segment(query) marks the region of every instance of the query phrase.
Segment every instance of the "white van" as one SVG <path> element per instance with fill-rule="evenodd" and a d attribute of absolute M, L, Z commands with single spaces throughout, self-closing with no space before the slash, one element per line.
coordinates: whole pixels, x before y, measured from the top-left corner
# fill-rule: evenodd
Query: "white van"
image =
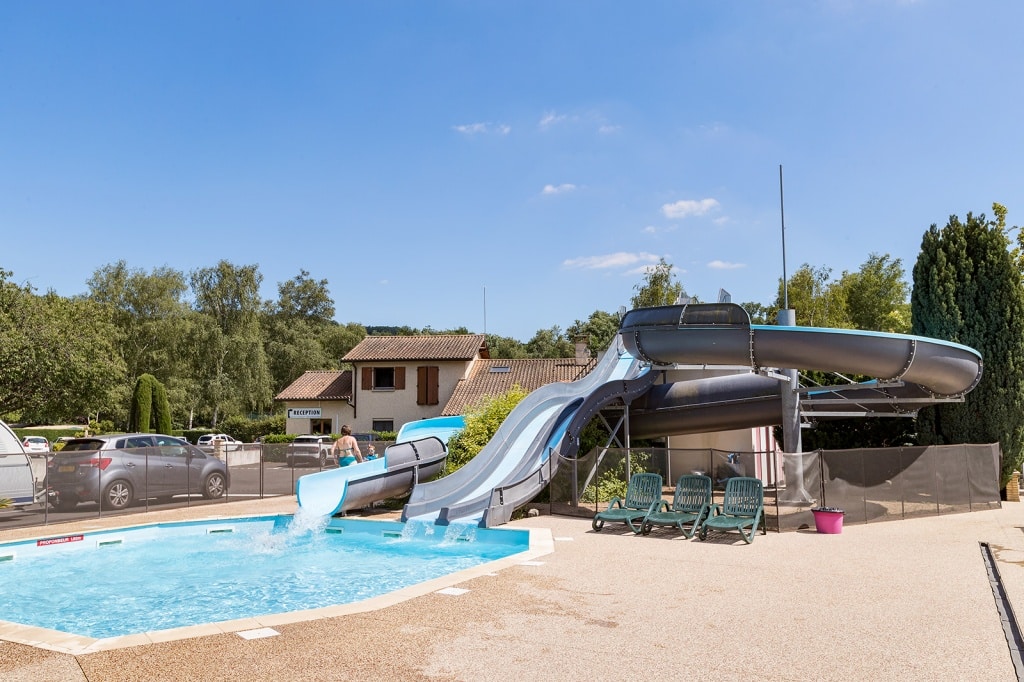
<path fill-rule="evenodd" d="M 21 507 L 29 505 L 35 502 L 35 481 L 32 473 L 31 462 L 24 450 L 20 440 L 4 422 L 0 420 L 0 499 L 6 498 L 13 500 L 13 507 Z"/>

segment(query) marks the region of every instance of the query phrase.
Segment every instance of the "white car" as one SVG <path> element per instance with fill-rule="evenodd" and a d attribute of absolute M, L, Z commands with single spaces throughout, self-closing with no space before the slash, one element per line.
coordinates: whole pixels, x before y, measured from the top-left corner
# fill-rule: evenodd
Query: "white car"
<path fill-rule="evenodd" d="M 47 438 L 38 436 L 27 436 L 22 440 L 22 445 L 26 452 L 33 453 L 43 453 L 51 451 L 50 444 Z"/>
<path fill-rule="evenodd" d="M 225 451 L 234 451 L 241 448 L 242 442 L 226 434 L 206 434 L 199 437 L 196 444 L 201 448 L 213 450 L 216 441 L 223 441 Z"/>

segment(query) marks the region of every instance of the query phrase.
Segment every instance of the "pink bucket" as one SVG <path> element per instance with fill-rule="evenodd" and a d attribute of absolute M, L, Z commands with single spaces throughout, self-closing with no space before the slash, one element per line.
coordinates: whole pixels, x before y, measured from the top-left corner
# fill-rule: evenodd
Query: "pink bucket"
<path fill-rule="evenodd" d="M 824 509 L 813 509 L 812 512 L 814 516 L 816 531 L 823 534 L 838 534 L 842 532 L 844 512 L 840 510 Z"/>

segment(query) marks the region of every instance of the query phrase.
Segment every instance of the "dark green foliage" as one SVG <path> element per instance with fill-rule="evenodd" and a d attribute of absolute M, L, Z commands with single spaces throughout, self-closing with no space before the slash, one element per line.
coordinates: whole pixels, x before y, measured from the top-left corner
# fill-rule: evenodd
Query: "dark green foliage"
<path fill-rule="evenodd" d="M 129 430 L 141 432 L 151 432 L 153 428 L 153 422 L 155 417 L 156 433 L 171 434 L 172 427 L 170 407 L 168 403 L 166 389 L 163 384 L 150 374 L 143 374 L 137 379 L 131 401 Z"/>
<path fill-rule="evenodd" d="M 948 224 L 940 230 L 935 224 L 925 233 L 920 254 L 914 268 L 914 285 L 911 303 L 912 333 L 969 345 L 983 354 L 984 375 L 979 385 L 965 397 L 965 403 L 941 405 L 923 410 L 917 420 L 920 444 L 985 443 L 1000 442 L 1003 454 L 1002 483 L 1007 481 L 1012 471 L 1019 469 L 1024 451 L 1024 291 L 1020 273 L 1008 250 L 1009 240 L 1000 225 L 969 213 L 965 223 L 952 215 Z"/>
<path fill-rule="evenodd" d="M 172 428 L 172 419 L 165 386 L 157 380 L 153 388 L 153 408 L 156 424 L 157 433 L 167 434 L 171 434 Z"/>
<path fill-rule="evenodd" d="M 131 401 L 129 430 L 135 432 L 148 432 L 150 428 L 153 402 L 153 383 L 157 380 L 152 375 L 144 374 L 138 377 L 132 396 Z"/>

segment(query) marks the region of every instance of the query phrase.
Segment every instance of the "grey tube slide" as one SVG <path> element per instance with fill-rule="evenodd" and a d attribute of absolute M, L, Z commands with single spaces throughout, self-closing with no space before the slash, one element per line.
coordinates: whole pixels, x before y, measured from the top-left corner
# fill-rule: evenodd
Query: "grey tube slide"
<path fill-rule="evenodd" d="M 512 412 L 489 443 L 473 460 L 450 476 L 414 487 L 402 520 L 416 519 L 443 524 L 457 521 L 491 527 L 508 521 L 514 509 L 529 501 L 551 479 L 561 458 L 574 456 L 579 432 L 600 408 L 618 399 L 629 406 L 630 434 L 639 438 L 773 425 L 781 422 L 781 381 L 757 372 L 774 369 L 808 369 L 873 376 L 885 382 L 901 385 L 879 387 L 893 413 L 901 411 L 900 400 L 912 400 L 914 407 L 962 396 L 981 381 L 981 355 L 966 346 L 922 337 L 848 330 L 751 325 L 745 309 L 732 304 L 699 304 L 633 310 L 623 318 L 616 344 L 592 373 L 576 382 L 547 385 L 530 394 Z M 748 369 L 746 373 L 655 385 L 663 370 L 678 367 Z M 831 404 L 844 393 L 831 387 L 806 394 L 802 402 L 812 414 L 816 401 L 830 400 L 828 412 L 844 411 Z M 856 415 L 856 398 L 850 398 L 848 413 Z"/>
<path fill-rule="evenodd" d="M 700 304 L 631 310 L 620 324 L 620 334 L 628 351 L 656 366 L 747 366 L 753 372 L 765 369 L 792 368 L 867 375 L 903 385 L 874 389 L 871 395 L 884 397 L 888 403 L 873 412 L 908 413 L 924 405 L 962 396 L 978 385 L 982 375 L 982 358 L 976 350 L 959 344 L 915 336 L 851 330 L 750 325 L 746 311 L 734 304 Z M 750 373 L 694 380 L 656 386 L 631 410 L 631 436 L 644 437 L 706 432 L 779 424 L 782 384 L 771 377 Z M 855 392 L 830 387 L 807 393 L 800 403 L 805 414 L 848 412 L 852 417 L 863 411 Z M 828 399 L 828 408 L 819 406 Z"/>
<path fill-rule="evenodd" d="M 365 507 L 373 502 L 405 494 L 419 481 L 428 479 L 440 473 L 447 456 L 446 446 L 436 436 L 397 444 L 388 447 L 380 458 L 303 476 L 296 481 L 296 493 L 299 506 L 314 515 L 324 516 Z"/>

